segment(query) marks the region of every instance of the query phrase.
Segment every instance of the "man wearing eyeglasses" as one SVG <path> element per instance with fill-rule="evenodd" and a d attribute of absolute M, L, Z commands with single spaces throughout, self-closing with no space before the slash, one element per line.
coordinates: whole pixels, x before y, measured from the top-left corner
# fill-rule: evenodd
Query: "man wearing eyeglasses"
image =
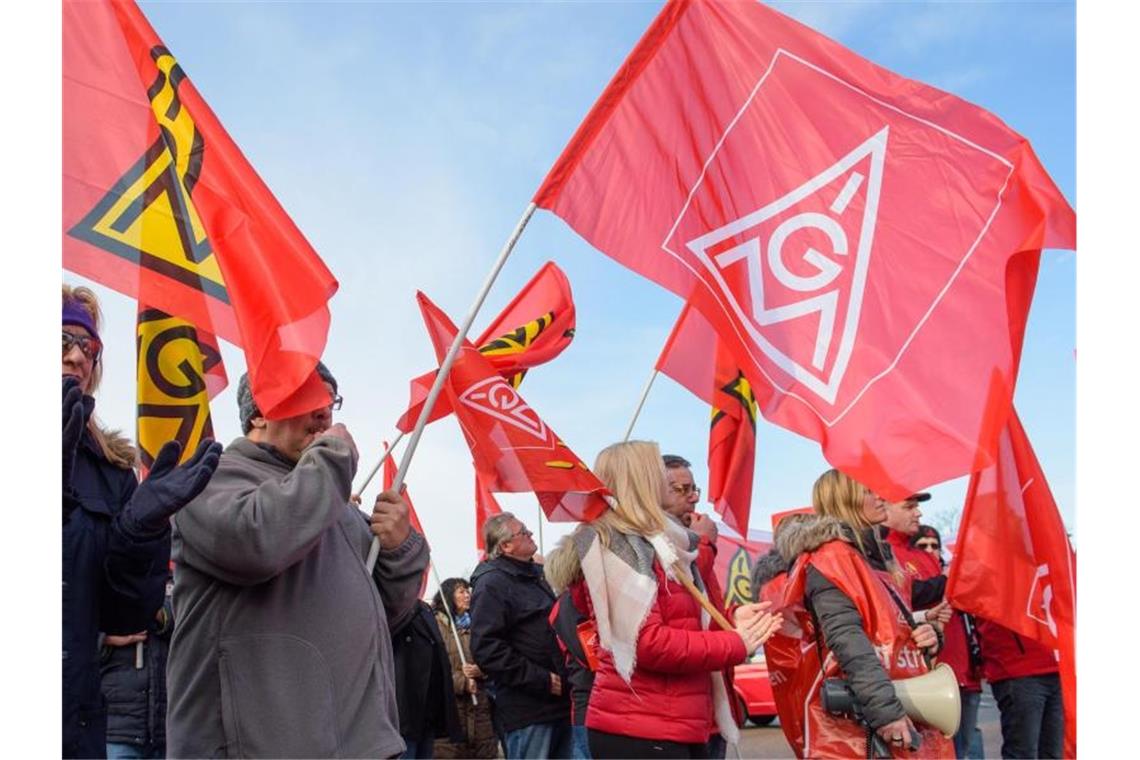
<path fill-rule="evenodd" d="M 473 657 L 490 682 L 496 722 L 505 735 L 506 758 L 571 758 L 570 705 L 567 690 L 563 688 L 563 661 L 549 616 L 557 597 L 543 576 L 542 566 L 533 561 L 538 548 L 529 529 L 511 513 L 505 512 L 487 519 L 482 530 L 488 559 L 477 566 L 472 574 L 471 645 Z"/>
<path fill-rule="evenodd" d="M 394 491 L 378 495 L 369 521 L 349 500 L 358 457 L 352 435 L 332 417 L 341 404 L 335 379 L 322 363 L 315 369 L 330 395 L 329 405 L 285 420 L 268 419 L 258 410 L 246 375 L 239 380 L 238 399 L 243 434 L 225 450 L 213 479 L 176 521 L 173 541 L 175 626 L 168 665 L 168 749 L 171 757 L 393 757 L 403 752 L 395 694 L 391 634 L 411 617 L 429 556 L 423 537 L 409 526 L 407 506 Z M 382 549 L 371 576 L 363 564 L 375 535 Z"/>
<path fill-rule="evenodd" d="M 679 455 L 665 454 L 662 458 L 666 469 L 667 491 L 662 506 L 667 515 L 674 519 L 696 534 L 698 541 L 697 569 L 710 601 L 723 613 L 727 613 L 724 594 L 714 569 L 717 548 L 718 530 L 714 521 L 706 515 L 695 511 L 702 490 L 695 484 L 689 461 Z M 726 741 L 718 732 L 714 732 L 710 737 L 706 746 L 706 757 L 711 758 L 725 758 L 727 748 Z M 727 692 L 733 694 L 734 667 L 723 670 Z M 741 724 L 743 720 L 737 699 L 729 699 L 737 725 Z"/>

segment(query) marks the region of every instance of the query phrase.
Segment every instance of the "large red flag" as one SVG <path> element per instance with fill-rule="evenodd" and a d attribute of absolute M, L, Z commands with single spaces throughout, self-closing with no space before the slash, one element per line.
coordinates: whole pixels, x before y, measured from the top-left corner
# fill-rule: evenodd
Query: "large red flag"
<path fill-rule="evenodd" d="M 596 248 L 697 306 L 750 380 L 762 414 L 776 424 L 817 440 L 830 462 L 891 500 L 990 464 L 1012 400 L 1020 339 L 1036 269 L 1036 258 L 1017 254 L 1074 245 L 1076 217 L 1024 139 L 991 114 L 954 96 L 879 68 L 809 28 L 758 3 L 675 0 L 663 9 L 599 99 L 535 195 L 534 202 L 560 216 Z"/>
<path fill-rule="evenodd" d="M 328 403 L 328 394 L 313 371 L 325 345 L 330 319 L 327 303 L 338 283 L 240 151 L 135 4 L 129 0 L 96 0 L 63 3 L 63 251 L 65 267 L 243 347 L 255 398 L 264 415 L 274 418 L 292 416 Z"/>
<path fill-rule="evenodd" d="M 472 453 L 476 471 L 488 490 L 500 492 L 534 492 L 547 517 L 553 521 L 589 521 L 603 513 L 607 507 L 603 498 L 606 488 L 539 416 L 503 378 L 489 360 L 466 340 L 450 371 L 444 387 Z M 421 292 L 417 298 L 438 359 L 442 360 L 458 332 L 452 321 Z"/>
<path fill-rule="evenodd" d="M 1059 660 L 1065 716 L 1066 757 L 1076 756 L 1075 559 L 1064 525 L 1045 478 L 1018 418 L 1014 412 L 1000 437 L 997 464 L 971 476 L 947 585 L 947 596 L 956 608 L 995 622 L 1059 652 Z"/>
<path fill-rule="evenodd" d="M 728 351 L 721 348 L 715 332 L 700 312 L 686 304 L 657 362 L 656 369 L 671 377 L 712 406 L 708 455 L 709 476 L 708 497 L 714 508 L 734 530 L 743 535 L 748 533 L 755 459 L 756 405 L 749 382 Z"/>
<path fill-rule="evenodd" d="M 476 547 L 482 557 L 485 551 L 485 544 L 483 536 L 483 526 L 487 519 L 502 512 L 501 507 L 485 484 L 477 471 L 475 478 L 475 525 Z"/>
<path fill-rule="evenodd" d="M 559 355 L 570 343 L 575 332 L 576 315 L 568 277 L 552 262 L 547 262 L 522 289 L 475 341 L 480 351 L 513 388 L 518 388 L 528 368 L 547 362 Z M 435 378 L 434 370 L 412 380 L 409 407 L 397 423 L 396 427 L 406 433 L 413 430 Z M 451 412 L 451 404 L 441 396 L 433 407 L 428 423 L 442 418 Z"/>

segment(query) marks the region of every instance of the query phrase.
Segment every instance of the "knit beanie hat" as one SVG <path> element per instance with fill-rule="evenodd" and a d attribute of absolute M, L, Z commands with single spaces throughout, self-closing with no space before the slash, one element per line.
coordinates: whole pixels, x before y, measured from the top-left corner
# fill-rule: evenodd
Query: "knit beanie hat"
<path fill-rule="evenodd" d="M 62 325 L 74 325 L 82 327 L 94 338 L 98 340 L 99 336 L 95 327 L 95 321 L 93 317 L 83 305 L 77 300 L 64 300 L 62 308 Z"/>
<path fill-rule="evenodd" d="M 243 373 L 239 381 L 237 393 L 237 400 L 239 408 L 239 417 L 243 434 L 248 434 L 252 427 L 252 419 L 262 415 L 254 400 L 249 380 L 248 373 Z M 338 388 L 338 384 L 335 378 L 322 362 L 318 362 L 315 369 L 320 378 L 331 385 L 335 394 Z"/>

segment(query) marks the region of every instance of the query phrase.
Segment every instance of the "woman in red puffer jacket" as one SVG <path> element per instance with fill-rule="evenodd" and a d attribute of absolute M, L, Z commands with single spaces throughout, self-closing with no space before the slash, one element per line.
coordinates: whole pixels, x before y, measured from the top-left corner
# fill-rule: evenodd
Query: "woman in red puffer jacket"
<path fill-rule="evenodd" d="M 556 590 L 577 584 L 585 585 L 590 615 L 597 628 L 596 672 L 586 717 L 592 757 L 704 757 L 706 743 L 714 724 L 727 739 L 734 742 L 737 735 L 722 669 L 741 663 L 777 629 L 782 619 L 764 612 L 768 605 L 744 605 L 736 610 L 735 630 L 719 630 L 679 579 L 701 583 L 696 568 L 697 536 L 665 517 L 661 507 L 667 483 L 657 444 L 635 441 L 612 445 L 600 453 L 593 469 L 612 493 L 611 510 L 591 524 L 581 526 L 547 558 L 546 576 Z"/>

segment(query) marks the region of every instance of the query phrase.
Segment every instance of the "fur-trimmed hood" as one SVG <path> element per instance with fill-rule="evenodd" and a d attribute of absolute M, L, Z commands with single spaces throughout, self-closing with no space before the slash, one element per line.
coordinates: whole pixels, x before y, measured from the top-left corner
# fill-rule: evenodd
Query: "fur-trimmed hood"
<path fill-rule="evenodd" d="M 823 516 L 813 516 L 808 519 L 788 525 L 781 530 L 776 541 L 776 549 L 785 563 L 792 563 L 800 554 L 813 550 L 830 541 L 837 540 L 851 541 L 849 530 L 844 524 L 835 518 Z"/>
<path fill-rule="evenodd" d="M 777 548 L 773 546 L 768 552 L 757 559 L 751 574 L 751 585 L 753 601 L 758 601 L 763 586 L 781 573 L 786 572 L 791 564 L 781 556 Z"/>
<path fill-rule="evenodd" d="M 563 537 L 552 551 L 546 556 L 544 566 L 544 574 L 547 581 L 555 593 L 559 595 L 574 582 L 582 577 L 580 557 L 574 545 L 573 534 Z M 575 531 L 584 529 L 580 527 Z"/>

